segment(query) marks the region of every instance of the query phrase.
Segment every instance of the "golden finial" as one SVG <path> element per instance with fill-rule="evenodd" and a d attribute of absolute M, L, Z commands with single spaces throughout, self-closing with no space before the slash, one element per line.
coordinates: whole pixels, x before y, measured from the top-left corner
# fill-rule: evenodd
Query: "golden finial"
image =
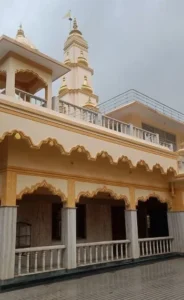
<path fill-rule="evenodd" d="M 80 35 L 82 35 L 82 33 L 78 30 L 78 26 L 76 18 L 74 18 L 73 24 L 73 28 L 70 32 L 70 34 L 72 34 L 76 33 Z"/>
<path fill-rule="evenodd" d="M 71 62 L 69 56 L 69 52 L 67 50 L 66 57 L 66 58 L 64 62 L 66 64 Z"/>
<path fill-rule="evenodd" d="M 59 94 L 58 92 L 59 95 L 63 93 L 62 92 L 68 89 L 67 86 L 66 82 L 66 78 L 64 76 L 63 79 L 62 85 L 59 90 Z"/>
<path fill-rule="evenodd" d="M 87 85 L 88 85 L 88 83 L 87 76 L 84 76 L 84 83 L 82 84 Z"/>
<path fill-rule="evenodd" d="M 88 94 L 92 94 L 93 92 L 92 88 L 88 85 L 88 83 L 87 76 L 84 76 L 84 81 L 82 87 L 82 89 L 86 91 Z"/>
<path fill-rule="evenodd" d="M 98 111 L 98 109 L 94 103 L 92 101 L 90 95 L 89 98 L 85 105 L 83 107 L 89 110 L 96 111 Z"/>
<path fill-rule="evenodd" d="M 16 37 L 18 36 L 22 36 L 25 37 L 24 31 L 22 27 L 22 23 L 20 23 L 19 28 L 17 32 Z"/>
<path fill-rule="evenodd" d="M 77 22 L 76 18 L 74 18 L 73 27 L 74 30 L 77 30 L 78 28 Z"/>
<path fill-rule="evenodd" d="M 78 58 L 78 62 L 86 66 L 88 66 L 88 64 L 87 60 L 84 56 L 82 49 L 80 52 L 80 56 Z"/>

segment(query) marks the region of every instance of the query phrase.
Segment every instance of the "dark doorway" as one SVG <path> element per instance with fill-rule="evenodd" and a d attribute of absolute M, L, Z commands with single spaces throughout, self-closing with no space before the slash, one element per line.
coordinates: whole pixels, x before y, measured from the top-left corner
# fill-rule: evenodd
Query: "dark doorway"
<path fill-rule="evenodd" d="M 113 206 L 111 207 L 111 211 L 112 229 L 112 240 L 125 240 L 126 238 L 125 221 L 125 208 L 123 207 L 117 206 Z"/>
<path fill-rule="evenodd" d="M 169 235 L 168 227 L 167 212 L 167 204 L 165 203 L 160 203 L 158 199 L 156 198 L 151 197 L 145 202 L 138 201 L 137 211 L 138 225 L 138 230 L 139 238 L 145 238 L 164 237 Z"/>

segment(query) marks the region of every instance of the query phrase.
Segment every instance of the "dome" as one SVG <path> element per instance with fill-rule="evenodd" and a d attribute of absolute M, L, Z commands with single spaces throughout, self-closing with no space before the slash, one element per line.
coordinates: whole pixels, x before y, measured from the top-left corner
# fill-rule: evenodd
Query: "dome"
<path fill-rule="evenodd" d="M 22 26 L 21 24 L 17 32 L 15 40 L 20 43 L 26 46 L 36 50 L 36 47 L 32 44 L 33 43 L 29 41 L 27 37 L 26 39 L 24 32 L 22 28 Z"/>

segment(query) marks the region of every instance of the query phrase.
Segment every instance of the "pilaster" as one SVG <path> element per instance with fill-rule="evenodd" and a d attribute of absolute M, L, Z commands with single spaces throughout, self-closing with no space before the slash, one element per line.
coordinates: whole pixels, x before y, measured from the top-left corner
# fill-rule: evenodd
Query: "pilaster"
<path fill-rule="evenodd" d="M 0 280 L 4 280 L 9 279 L 14 277 L 15 261 L 15 253 L 16 233 L 16 229 L 17 211 L 17 207 L 10 207 L 0 206 Z"/>
<path fill-rule="evenodd" d="M 66 247 L 64 254 L 63 263 L 65 268 L 70 269 L 76 268 L 76 208 L 72 208 L 64 207 L 62 210 L 62 242 Z"/>
<path fill-rule="evenodd" d="M 184 211 L 177 212 L 173 211 L 169 212 L 168 213 L 168 218 L 169 236 L 173 236 L 172 249 L 175 252 L 184 253 Z"/>
<path fill-rule="evenodd" d="M 15 71 L 13 67 L 12 59 L 10 58 L 9 58 L 6 74 L 6 95 L 15 97 Z"/>
<path fill-rule="evenodd" d="M 137 211 L 135 210 L 125 210 L 125 214 L 126 232 L 126 239 L 130 240 L 129 255 L 130 257 L 134 259 L 139 258 L 140 254 L 139 251 L 138 234 L 137 217 Z"/>
<path fill-rule="evenodd" d="M 14 172 L 10 170 L 7 170 L 2 173 L 2 198 L 1 205 L 4 206 L 16 206 L 16 181 L 17 175 L 16 177 L 16 172 Z"/>

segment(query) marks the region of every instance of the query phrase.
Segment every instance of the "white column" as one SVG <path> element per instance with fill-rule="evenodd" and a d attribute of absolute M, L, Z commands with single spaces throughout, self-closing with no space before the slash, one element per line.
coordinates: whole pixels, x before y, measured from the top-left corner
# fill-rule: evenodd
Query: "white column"
<path fill-rule="evenodd" d="M 59 98 L 57 96 L 53 96 L 52 99 L 52 109 L 57 112 L 59 112 Z"/>
<path fill-rule="evenodd" d="M 76 208 L 62 208 L 62 242 L 66 247 L 64 254 L 64 259 L 63 264 L 64 262 L 64 267 L 68 269 L 76 268 Z"/>
<path fill-rule="evenodd" d="M 17 207 L 10 207 L 0 206 L 0 280 L 4 280 L 9 279 L 14 277 L 15 261 L 15 254 L 16 232 L 17 211 Z"/>
<path fill-rule="evenodd" d="M 52 109 L 52 81 L 50 81 L 45 89 L 45 96 L 47 103 L 47 108 Z"/>
<path fill-rule="evenodd" d="M 11 58 L 9 58 L 8 65 L 8 67 L 6 71 L 6 95 L 15 97 L 15 72 L 13 68 L 13 63 Z"/>
<path fill-rule="evenodd" d="M 137 216 L 137 211 L 135 210 L 125 210 L 125 214 L 126 230 L 126 239 L 130 240 L 130 244 L 129 249 L 130 249 L 129 254 L 130 257 L 134 259 L 139 258 L 140 254 L 139 251 L 138 234 Z"/>
<path fill-rule="evenodd" d="M 173 237 L 172 247 L 172 251 L 175 252 L 184 253 L 184 212 L 168 212 L 168 222 L 169 232 L 169 236 Z"/>

